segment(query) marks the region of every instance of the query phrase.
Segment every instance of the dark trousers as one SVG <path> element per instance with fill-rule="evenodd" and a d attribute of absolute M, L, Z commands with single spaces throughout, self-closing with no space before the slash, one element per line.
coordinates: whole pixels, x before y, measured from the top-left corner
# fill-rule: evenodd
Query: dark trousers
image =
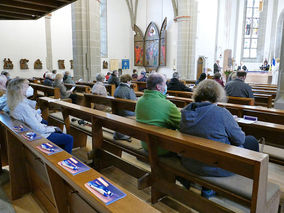
<path fill-rule="evenodd" d="M 76 104 L 77 102 L 77 95 L 75 94 L 71 94 L 69 97 L 72 101 L 73 104 Z"/>
<path fill-rule="evenodd" d="M 59 146 L 63 146 L 63 149 L 69 153 L 71 154 L 72 153 L 73 143 L 73 137 L 71 135 L 62 133 L 54 133 L 56 132 L 52 133 L 51 134 L 47 139 Z"/>
<path fill-rule="evenodd" d="M 256 138 L 253 136 L 248 135 L 248 136 L 245 137 L 245 142 L 243 146 L 244 146 L 244 148 L 254 151 L 260 152 L 259 151 L 259 144 Z"/>

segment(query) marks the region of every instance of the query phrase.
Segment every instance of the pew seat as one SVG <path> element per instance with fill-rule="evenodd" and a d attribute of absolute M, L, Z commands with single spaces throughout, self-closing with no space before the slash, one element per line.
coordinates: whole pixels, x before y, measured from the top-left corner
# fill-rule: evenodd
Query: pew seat
<path fill-rule="evenodd" d="M 129 152 L 135 152 L 139 155 L 147 157 L 146 155 L 147 155 L 142 147 L 140 140 L 138 140 L 134 138 L 132 138 L 132 142 L 128 142 L 124 140 L 115 140 L 113 139 L 113 135 L 114 131 L 109 129 L 104 128 L 103 135 L 104 139 L 110 143 L 120 145 L 118 146 L 124 147 L 124 151 Z M 70 116 L 71 126 L 82 132 L 83 132 L 89 136 L 92 136 L 92 129 L 90 126 L 84 125 L 79 125 L 77 121 L 72 122 L 71 120 L 73 119 L 80 120 L 80 119 L 73 116 Z M 49 115 L 49 119 L 55 120 L 63 125 L 64 124 L 63 117 L 62 113 L 60 112 L 54 112 L 56 113 L 52 113 Z"/>
<path fill-rule="evenodd" d="M 216 187 L 217 185 L 218 188 L 214 189 L 219 193 L 230 198 L 229 192 L 234 193 L 232 194 L 238 195 L 245 198 L 249 200 L 251 199 L 252 193 L 253 182 L 251 179 L 244 177 L 240 175 L 235 175 L 227 177 L 206 177 L 197 175 L 190 172 L 184 168 L 179 158 L 175 157 L 168 158 L 162 157 L 164 158 L 160 158 L 160 162 L 165 165 L 163 166 L 167 171 L 177 175 L 182 174 L 188 179 L 201 180 L 198 182 L 202 185 L 207 184 L 208 188 L 212 183 Z M 269 204 L 267 205 L 274 206 L 276 209 L 279 195 L 279 186 L 276 184 L 267 181 L 267 190 L 266 199 Z M 276 212 L 278 209 L 271 210 L 268 212 Z M 244 206 L 247 210 L 248 213 L 250 209 Z"/>

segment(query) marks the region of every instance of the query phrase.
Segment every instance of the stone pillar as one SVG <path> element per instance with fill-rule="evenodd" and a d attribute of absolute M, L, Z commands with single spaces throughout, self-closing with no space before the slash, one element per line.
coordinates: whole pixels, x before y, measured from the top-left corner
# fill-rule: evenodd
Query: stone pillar
<path fill-rule="evenodd" d="M 46 41 L 46 66 L 47 70 L 52 71 L 53 69 L 52 51 L 52 47 L 51 30 L 51 14 L 47 14 L 49 15 L 45 16 L 45 25 Z"/>
<path fill-rule="evenodd" d="M 278 79 L 278 83 L 277 94 L 274 105 L 274 108 L 280 109 L 284 109 L 284 20 L 282 24 L 283 24 L 282 41 L 281 48 L 280 61 L 279 74 Z"/>
<path fill-rule="evenodd" d="M 101 72 L 101 59 L 100 36 L 100 2 L 97 0 L 78 0 L 72 4 L 72 26 L 73 48 L 73 54 L 74 76 L 74 80 L 82 79 L 86 81 L 96 80 L 95 79 L 96 74 Z"/>
<path fill-rule="evenodd" d="M 177 70 L 180 74 L 182 79 L 191 79 L 189 80 L 195 79 L 195 75 L 196 71 L 195 66 L 195 48 L 196 42 L 197 20 L 197 4 L 195 0 L 180 0 L 178 3 L 178 15 L 176 19 L 178 23 L 178 31 L 177 54 Z"/>

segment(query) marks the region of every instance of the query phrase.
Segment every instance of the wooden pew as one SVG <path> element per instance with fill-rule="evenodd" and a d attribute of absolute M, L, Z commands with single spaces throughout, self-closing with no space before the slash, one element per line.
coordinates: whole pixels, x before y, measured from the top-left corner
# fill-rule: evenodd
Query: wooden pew
<path fill-rule="evenodd" d="M 255 105 L 260 106 L 264 106 L 270 108 L 272 108 L 273 99 L 273 95 L 269 94 L 254 94 L 255 104 Z"/>
<path fill-rule="evenodd" d="M 67 83 L 63 84 L 66 86 L 67 90 L 70 90 L 73 86 L 77 86 L 76 87 L 74 90 L 75 92 L 84 93 L 90 93 L 91 89 L 89 86 L 84 85 L 80 85 L 66 84 Z"/>
<path fill-rule="evenodd" d="M 235 201 L 249 208 L 251 212 L 277 212 L 280 194 L 279 187 L 274 184 L 267 182 L 268 168 L 268 155 L 255 152 L 241 148 L 205 139 L 183 134 L 176 131 L 155 126 L 138 123 L 134 120 L 106 113 L 92 109 L 72 104 L 67 104 L 61 101 L 57 101 L 51 104 L 61 106 L 63 113 L 67 111 L 72 114 L 92 121 L 93 147 L 96 152 L 96 156 L 100 158 L 95 162 L 100 163 L 106 155 L 103 145 L 105 142 L 103 138 L 103 128 L 111 129 L 144 141 L 148 144 L 149 152 L 149 160 L 151 167 L 151 174 L 149 182 L 152 186 L 151 191 L 151 199 L 152 203 L 158 202 L 156 201 L 166 194 L 201 212 L 233 212 L 225 207 L 208 200 L 189 190 L 186 190 L 175 184 L 175 176 L 181 176 L 191 181 L 214 190 L 219 194 Z M 171 151 L 195 159 L 213 166 L 217 166 L 235 173 L 236 175 L 226 178 L 208 178 L 197 176 L 186 171 L 180 164 L 178 159 L 166 158 L 158 158 L 157 153 L 157 145 Z M 46 101 L 51 100 L 45 97 L 39 100 Z M 237 192 L 244 190 L 244 194 Z"/>
<path fill-rule="evenodd" d="M 253 107 L 254 103 L 254 99 L 252 98 L 237 97 L 227 96 L 228 100 L 227 99 L 228 103 L 238 104 L 245 105 L 252 105 Z"/>
<path fill-rule="evenodd" d="M 74 176 L 58 165 L 58 162 L 73 156 L 64 151 L 53 155 L 47 155 L 39 151 L 36 146 L 50 141 L 44 138 L 30 142 L 28 142 L 21 136 L 13 131 L 14 124 L 19 124 L 19 122 L 15 121 L 5 114 L 0 114 L 0 120 L 1 126 L 5 128 L 8 147 L 8 153 L 12 200 L 18 199 L 24 195 L 31 192 L 46 212 L 88 212 L 92 213 L 99 212 L 133 212 L 133 208 L 137 212 L 158 212 L 157 210 L 139 199 L 121 187 L 104 177 L 106 179 L 128 195 L 110 205 L 106 205 L 101 201 L 86 188 L 84 184 L 90 181 L 103 176 L 98 172 L 92 169 Z"/>
<path fill-rule="evenodd" d="M 171 96 L 183 97 L 187 98 L 191 98 L 193 94 L 193 92 L 180 91 L 168 90 L 167 93 L 168 94 Z"/>
<path fill-rule="evenodd" d="M 138 91 L 142 91 L 147 88 L 147 83 L 145 82 L 137 81 L 133 81 L 131 82 L 137 84 L 138 90 Z"/>
<path fill-rule="evenodd" d="M 275 99 L 277 91 L 271 90 L 266 90 L 252 89 L 253 93 L 256 94 L 267 94 L 272 95 L 272 98 Z"/>
<path fill-rule="evenodd" d="M 195 84 L 196 80 L 185 80 L 186 84 Z"/>
<path fill-rule="evenodd" d="M 40 95 L 39 96 L 38 91 L 42 92 L 44 95 L 45 96 L 52 96 L 56 99 L 58 99 L 62 96 L 60 94 L 60 90 L 59 88 L 55 88 L 50 86 L 46 86 L 41 84 L 33 83 L 29 83 L 29 84 L 34 90 L 34 96 L 33 96 L 36 100 Z"/>
<path fill-rule="evenodd" d="M 105 84 L 106 89 L 108 93 L 112 96 L 114 96 L 114 93 L 116 88 L 115 84 Z"/>
<path fill-rule="evenodd" d="M 273 88 L 275 87 L 266 87 L 256 86 L 252 86 L 252 89 L 261 90 L 266 90 L 277 91 L 277 87 Z"/>

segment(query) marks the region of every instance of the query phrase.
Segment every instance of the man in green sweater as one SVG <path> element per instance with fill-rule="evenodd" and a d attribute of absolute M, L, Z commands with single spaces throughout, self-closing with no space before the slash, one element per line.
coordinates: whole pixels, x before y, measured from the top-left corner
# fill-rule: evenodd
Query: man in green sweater
<path fill-rule="evenodd" d="M 156 73 L 152 73 L 147 80 L 147 90 L 144 91 L 144 95 L 139 99 L 136 105 L 136 120 L 139 122 L 157 126 L 176 130 L 175 129 L 179 128 L 181 118 L 181 114 L 177 107 L 173 103 L 166 99 L 166 94 L 167 90 L 166 79 L 163 75 Z M 161 148 L 158 148 L 158 155 L 164 155 L 170 152 Z M 147 151 L 147 144 L 142 141 L 143 148 Z"/>

